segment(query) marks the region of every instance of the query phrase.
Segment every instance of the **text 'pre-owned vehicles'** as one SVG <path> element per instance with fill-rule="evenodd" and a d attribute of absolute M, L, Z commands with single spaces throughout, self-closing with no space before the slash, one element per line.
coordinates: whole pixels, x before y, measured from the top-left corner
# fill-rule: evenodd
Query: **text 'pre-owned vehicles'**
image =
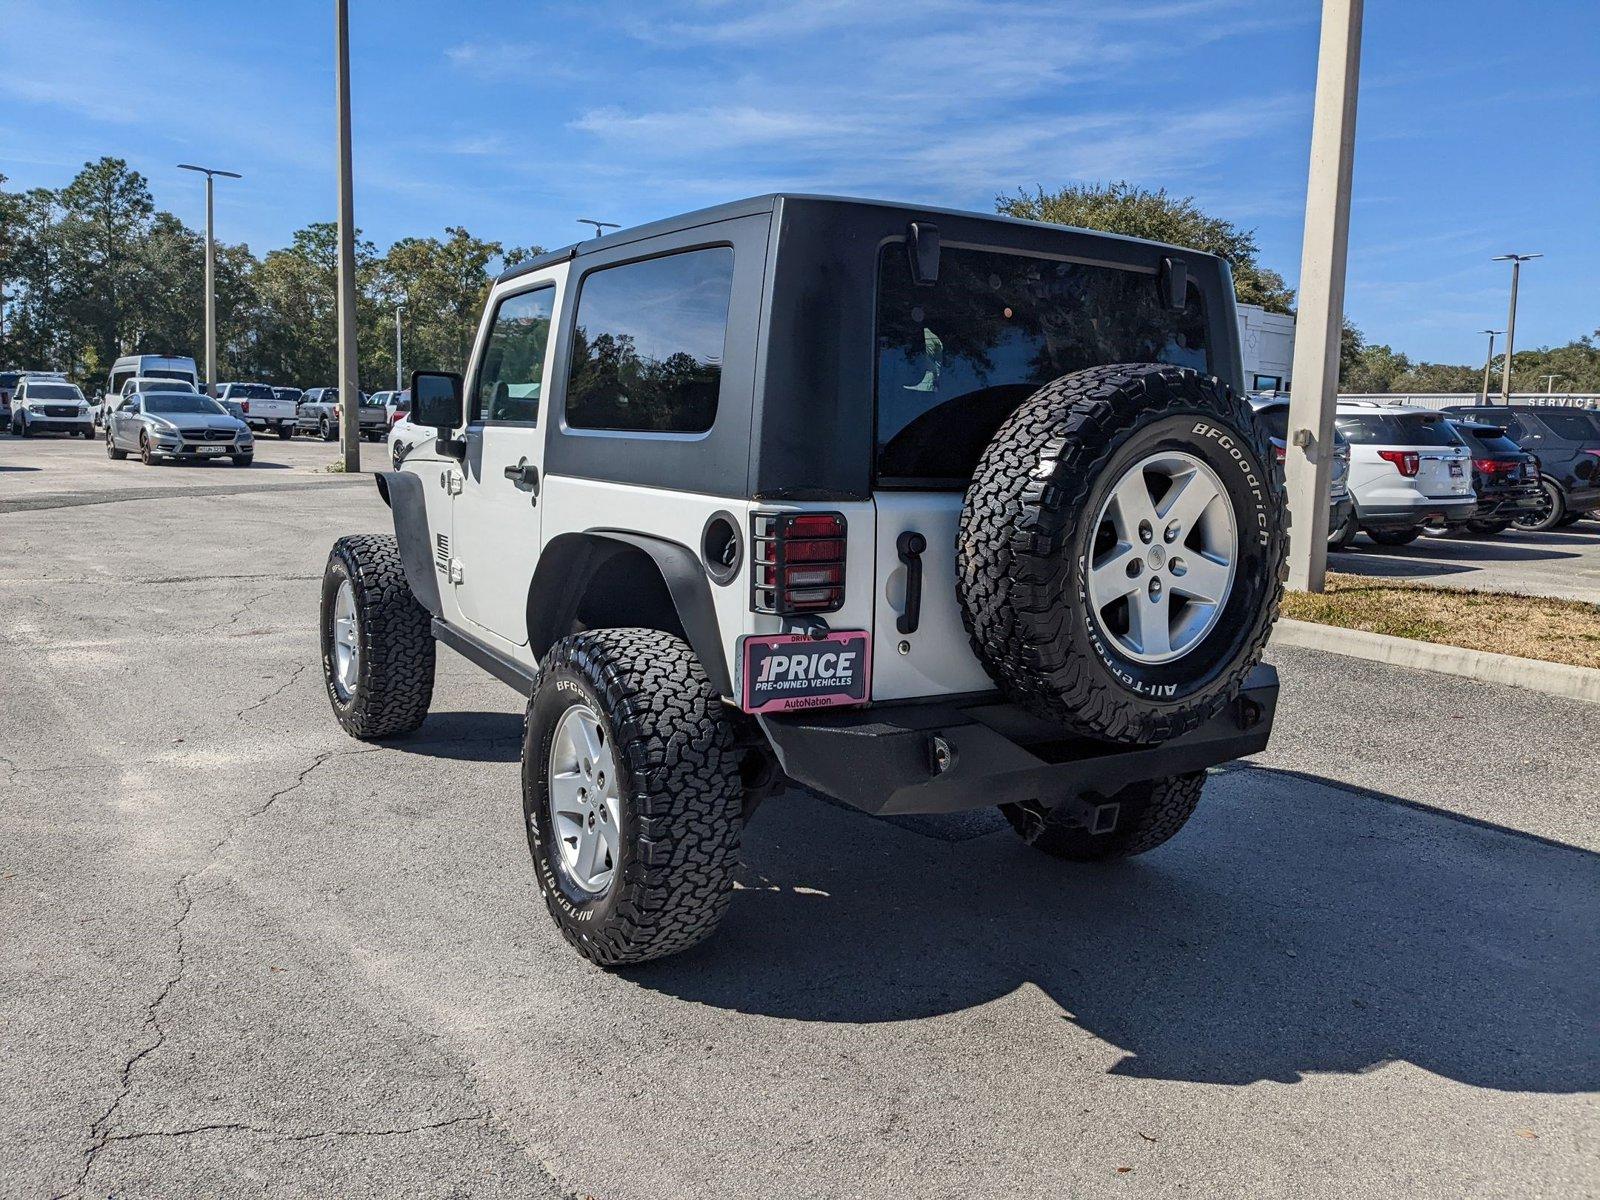
<path fill-rule="evenodd" d="M 305 392 L 298 406 L 297 429 L 301 432 L 315 434 L 325 441 L 333 441 L 339 437 L 340 416 L 339 411 L 339 388 L 312 388 Z M 359 398 L 357 411 L 359 436 L 364 440 L 383 440 L 388 434 L 389 420 L 386 408 L 380 403 L 374 405 L 372 397 L 362 393 Z"/>
<path fill-rule="evenodd" d="M 297 416 L 297 404 L 294 399 L 279 397 L 275 388 L 261 383 L 230 383 L 217 384 L 217 399 L 227 406 L 238 404 L 242 417 L 252 430 L 260 432 L 271 430 L 281 439 L 293 437 Z"/>
<path fill-rule="evenodd" d="M 1445 410 L 1449 416 L 1470 418 L 1502 427 L 1520 447 L 1536 456 L 1540 473 L 1541 502 L 1537 510 L 1519 513 L 1512 521 L 1521 530 L 1540 532 L 1573 523 L 1600 510 L 1600 413 L 1553 405 L 1482 406 L 1455 406 Z"/>
<path fill-rule="evenodd" d="M 77 386 L 55 376 L 26 374 L 17 381 L 11 400 L 9 426 L 12 434 L 29 437 L 39 433 L 56 432 L 88 438 L 93 437 L 93 420 L 90 406 Z"/>
<path fill-rule="evenodd" d="M 1351 447 L 1350 488 L 1353 504 L 1351 516 L 1331 540 L 1338 546 L 1348 546 L 1360 530 L 1381 546 L 1400 546 L 1413 542 L 1430 522 L 1446 524 L 1465 521 L 1476 509 L 1468 448 L 1440 412 L 1401 406 L 1389 406 L 1354 400 L 1336 406 L 1335 429 Z"/>
<path fill-rule="evenodd" d="M 537 882 L 558 929 L 583 955 L 608 966 L 670 955 L 708 936 L 730 902 L 742 828 L 758 804 L 791 781 L 872 813 L 947 812 L 998 804 L 1023 840 L 1063 860 L 1109 860 L 1153 849 L 1181 829 L 1198 802 L 1207 767 L 1265 746 L 1278 693 L 1275 671 L 1258 663 L 1281 599 L 1286 532 L 1271 444 L 1245 397 L 1227 264 L 1203 252 L 1008 218 L 821 197 L 765 196 L 597 238 L 518 266 L 493 286 L 466 375 L 414 373 L 409 424 L 430 430 L 380 482 L 395 532 L 339 538 L 323 576 L 321 637 L 327 692 L 336 717 L 353 737 L 378 740 L 415 731 L 431 705 L 436 640 L 529 696 L 522 752 L 523 812 Z"/>
<path fill-rule="evenodd" d="M 1501 533 L 1519 519 L 1526 520 L 1540 515 L 1546 504 L 1537 459 L 1511 439 L 1504 428 L 1471 419 L 1456 419 L 1449 422 L 1452 429 L 1463 441 L 1471 453 L 1472 481 L 1477 503 L 1471 515 L 1447 522 L 1429 522 L 1428 534 L 1449 534 L 1463 530 L 1482 535 Z"/>
<path fill-rule="evenodd" d="M 254 440 L 250 429 L 242 420 L 230 415 L 221 404 L 190 389 L 135 390 L 122 397 L 107 419 L 106 448 L 109 459 L 120 460 L 135 452 L 146 465 L 153 465 L 158 458 L 199 459 L 227 456 L 237 466 L 248 466 L 253 462 Z"/>

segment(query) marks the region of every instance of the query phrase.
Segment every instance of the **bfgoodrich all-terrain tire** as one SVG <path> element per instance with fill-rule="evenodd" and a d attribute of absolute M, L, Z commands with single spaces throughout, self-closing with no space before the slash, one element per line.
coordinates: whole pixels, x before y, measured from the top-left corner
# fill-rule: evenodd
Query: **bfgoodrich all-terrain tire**
<path fill-rule="evenodd" d="M 679 638 L 650 629 L 606 629 L 581 633 L 558 642 L 547 654 L 528 711 L 522 755 L 524 811 L 537 883 L 562 934 L 579 952 L 603 967 L 640 962 L 684 951 L 713 933 L 729 903 L 742 830 L 742 790 L 732 728 L 718 695 L 690 648 Z"/>
<path fill-rule="evenodd" d="M 1204 771 L 1133 784 L 1110 798 L 1120 806 L 1117 824 L 1112 831 L 1096 836 L 1080 825 L 1061 820 L 1037 802 L 1001 805 L 1001 809 L 1018 835 L 1033 846 L 1053 856 L 1074 861 L 1105 861 L 1141 854 L 1166 842 L 1185 825 L 1198 803 L 1205 779 Z"/>
<path fill-rule="evenodd" d="M 339 723 L 353 738 L 372 740 L 413 732 L 423 723 L 430 705 L 435 673 L 435 651 L 430 614 L 417 602 L 406 581 L 396 539 L 391 535 L 344 536 L 335 543 L 324 571 L 321 600 L 321 650 L 327 694 Z"/>
<path fill-rule="evenodd" d="M 961 512 L 957 550 L 959 602 L 974 651 L 998 684 L 1018 703 L 1079 733 L 1111 741 L 1149 743 L 1167 740 L 1202 724 L 1236 696 L 1262 652 L 1282 597 L 1288 522 L 1267 431 L 1256 425 L 1248 402 L 1215 378 L 1165 364 L 1101 366 L 1066 376 L 1035 392 L 1000 428 L 981 459 Z"/>

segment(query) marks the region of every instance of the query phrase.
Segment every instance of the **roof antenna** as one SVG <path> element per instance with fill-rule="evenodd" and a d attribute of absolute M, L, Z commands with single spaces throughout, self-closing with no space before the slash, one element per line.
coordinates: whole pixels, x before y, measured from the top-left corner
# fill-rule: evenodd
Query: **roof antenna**
<path fill-rule="evenodd" d="M 605 229 L 619 229 L 620 225 L 613 223 L 604 222 L 592 219 L 580 218 L 579 223 L 589 224 L 595 227 L 595 238 L 602 237 Z"/>

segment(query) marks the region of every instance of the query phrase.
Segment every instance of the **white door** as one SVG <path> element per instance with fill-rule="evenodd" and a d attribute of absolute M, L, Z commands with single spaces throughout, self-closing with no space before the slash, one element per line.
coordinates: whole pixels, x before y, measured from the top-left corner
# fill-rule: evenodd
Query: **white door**
<path fill-rule="evenodd" d="M 461 616 L 499 642 L 514 647 L 528 643 L 526 608 L 530 584 L 541 546 L 539 497 L 543 482 L 545 402 L 553 367 L 549 355 L 552 320 L 565 272 L 565 265 L 515 281 L 493 296 L 490 318 L 480 333 L 474 369 L 467 381 L 466 455 L 461 467 L 461 490 L 454 501 L 451 555 Z"/>

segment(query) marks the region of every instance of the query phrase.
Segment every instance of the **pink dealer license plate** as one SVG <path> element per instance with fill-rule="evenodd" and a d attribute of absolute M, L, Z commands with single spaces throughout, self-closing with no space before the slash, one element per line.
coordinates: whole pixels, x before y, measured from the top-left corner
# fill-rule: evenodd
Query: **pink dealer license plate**
<path fill-rule="evenodd" d="M 741 707 L 748 712 L 786 711 L 863 703 L 869 698 L 871 639 L 866 631 L 833 632 L 818 641 L 802 635 L 753 635 L 742 638 L 739 652 Z"/>

